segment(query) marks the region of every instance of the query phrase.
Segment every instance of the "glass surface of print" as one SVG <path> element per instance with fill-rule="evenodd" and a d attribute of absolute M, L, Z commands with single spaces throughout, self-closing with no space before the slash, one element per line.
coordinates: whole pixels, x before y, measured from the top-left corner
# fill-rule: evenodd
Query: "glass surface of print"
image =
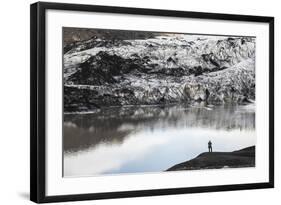
<path fill-rule="evenodd" d="M 63 177 L 94 176 L 105 174 L 140 173 L 151 172 L 218 169 L 255 167 L 255 147 L 256 143 L 255 126 L 255 37 L 247 36 L 229 36 L 139 31 L 113 30 L 63 27 L 63 73 L 64 87 L 63 104 L 64 108 L 63 143 Z"/>

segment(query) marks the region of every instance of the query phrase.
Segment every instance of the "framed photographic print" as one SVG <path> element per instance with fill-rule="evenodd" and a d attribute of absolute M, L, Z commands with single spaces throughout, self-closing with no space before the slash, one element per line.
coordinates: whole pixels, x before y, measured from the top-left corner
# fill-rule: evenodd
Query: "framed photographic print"
<path fill-rule="evenodd" d="M 274 17 L 269 17 L 133 8 L 40 2 L 31 5 L 31 155 L 30 199 L 37 203 L 129 197 L 265 188 L 274 188 Z"/>

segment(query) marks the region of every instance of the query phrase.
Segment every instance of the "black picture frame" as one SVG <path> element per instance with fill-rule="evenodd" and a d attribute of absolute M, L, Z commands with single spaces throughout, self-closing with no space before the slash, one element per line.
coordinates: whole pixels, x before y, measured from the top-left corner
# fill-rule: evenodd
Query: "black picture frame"
<path fill-rule="evenodd" d="M 76 4 L 38 2 L 31 5 L 30 10 L 30 199 L 35 202 L 39 203 L 84 200 L 90 200 L 116 198 L 161 195 L 180 194 L 204 192 L 239 190 L 251 189 L 270 188 L 274 188 L 274 17 L 239 15 L 211 13 L 194 12 L 137 8 L 116 7 Z M 45 65 L 46 61 L 45 57 L 46 17 L 46 9 L 73 11 L 78 11 L 127 14 L 145 15 L 188 18 L 237 21 L 258 22 L 268 23 L 269 27 L 269 111 L 269 181 L 258 183 L 221 185 L 219 186 L 211 186 L 165 189 L 129 191 L 120 192 L 100 193 L 78 194 L 70 195 L 46 196 L 46 167 L 45 162 L 46 130 L 45 124 L 46 110 L 46 99 L 45 95 L 46 85 L 45 77 L 46 71 Z"/>

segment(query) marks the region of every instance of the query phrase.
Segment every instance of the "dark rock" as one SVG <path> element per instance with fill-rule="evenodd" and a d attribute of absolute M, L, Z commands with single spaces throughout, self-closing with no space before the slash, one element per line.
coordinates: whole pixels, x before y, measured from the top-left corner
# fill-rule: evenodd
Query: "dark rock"
<path fill-rule="evenodd" d="M 174 59 L 171 57 L 170 56 L 167 60 L 167 62 L 171 62 L 176 63 Z"/>
<path fill-rule="evenodd" d="M 67 112 L 80 111 L 84 111 L 91 110 L 99 108 L 99 105 L 92 101 L 92 96 L 96 96 L 97 95 L 97 91 L 92 90 L 88 89 L 81 89 L 69 87 L 64 87 L 64 111 Z"/>
<path fill-rule="evenodd" d="M 86 61 L 80 65 L 80 69 L 75 73 L 68 78 L 68 81 L 74 84 L 89 85 L 103 85 L 108 83 L 112 84 L 118 81 L 113 77 L 119 75 L 128 73 L 141 68 L 142 65 L 131 59 L 125 59 L 119 56 L 115 55 L 111 55 L 105 52 L 101 51 L 96 55 L 91 57 Z"/>
<path fill-rule="evenodd" d="M 206 152 L 202 153 L 195 158 L 185 162 L 176 165 L 168 169 L 167 171 L 191 170 L 204 169 L 214 169 L 227 167 L 231 168 L 238 167 L 254 167 L 255 165 L 255 146 L 251 146 L 253 147 L 248 147 L 237 151 L 231 152 Z"/>

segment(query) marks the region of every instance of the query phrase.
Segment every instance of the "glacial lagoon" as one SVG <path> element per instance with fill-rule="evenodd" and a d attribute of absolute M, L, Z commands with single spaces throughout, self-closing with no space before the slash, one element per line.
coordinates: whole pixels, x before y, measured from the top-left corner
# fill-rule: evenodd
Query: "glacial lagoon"
<path fill-rule="evenodd" d="M 176 164 L 189 160 L 204 152 L 208 151 L 207 143 L 210 139 L 213 144 L 213 151 L 220 151 L 229 152 L 251 146 L 256 145 L 255 126 L 255 104 L 239 105 L 228 105 L 214 106 L 198 104 L 193 106 L 142 106 L 112 107 L 105 108 L 86 113 L 64 113 L 63 153 L 64 177 L 96 176 L 106 174 L 140 173 L 151 172 L 161 172 L 166 170 Z"/>

